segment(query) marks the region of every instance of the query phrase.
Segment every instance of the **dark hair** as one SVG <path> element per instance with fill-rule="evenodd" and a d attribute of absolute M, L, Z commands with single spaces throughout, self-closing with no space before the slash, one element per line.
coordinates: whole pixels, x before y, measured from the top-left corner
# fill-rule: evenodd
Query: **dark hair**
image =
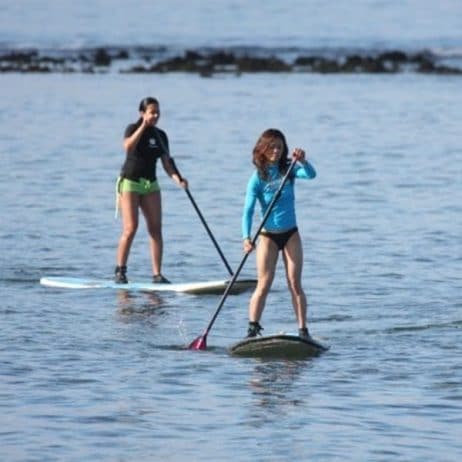
<path fill-rule="evenodd" d="M 145 112 L 148 106 L 152 104 L 159 106 L 159 102 L 156 98 L 152 97 L 144 97 L 146 98 L 142 99 L 139 105 L 139 111 L 141 112 Z"/>
<path fill-rule="evenodd" d="M 253 151 L 253 163 L 257 168 L 259 176 L 263 179 L 266 180 L 268 176 L 268 169 L 269 163 L 266 154 L 275 139 L 280 139 L 283 144 L 283 151 L 278 163 L 278 168 L 281 173 L 286 173 L 289 164 L 288 153 L 288 146 L 284 135 L 279 129 L 266 129 L 261 135 L 257 141 Z"/>

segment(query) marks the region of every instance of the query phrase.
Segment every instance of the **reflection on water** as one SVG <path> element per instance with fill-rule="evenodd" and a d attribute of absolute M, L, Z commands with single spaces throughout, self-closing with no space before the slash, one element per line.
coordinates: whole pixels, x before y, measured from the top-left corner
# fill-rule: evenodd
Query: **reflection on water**
<path fill-rule="evenodd" d="M 161 307 L 165 306 L 164 300 L 157 294 L 153 292 L 148 292 L 136 293 L 124 290 L 120 290 L 117 294 L 117 305 L 118 307 L 117 312 L 122 317 L 136 315 L 145 317 L 148 316 L 161 314 L 164 312 Z"/>
<path fill-rule="evenodd" d="M 294 391 L 294 387 L 298 389 L 297 382 L 302 372 L 311 367 L 312 359 L 300 361 L 259 361 L 256 365 L 249 381 L 249 387 L 255 399 L 255 405 L 252 409 L 253 415 L 251 420 L 256 420 L 262 424 L 266 421 L 274 420 L 274 413 L 285 414 L 290 409 L 303 403 L 303 396 L 298 396 Z"/>

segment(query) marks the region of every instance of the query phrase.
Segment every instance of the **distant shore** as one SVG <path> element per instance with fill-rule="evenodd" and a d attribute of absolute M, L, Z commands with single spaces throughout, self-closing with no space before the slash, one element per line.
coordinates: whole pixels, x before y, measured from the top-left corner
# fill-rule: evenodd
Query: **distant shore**
<path fill-rule="evenodd" d="M 432 52 L 425 50 L 411 53 L 399 50 L 388 50 L 377 52 L 347 52 L 343 54 L 310 52 L 302 50 L 286 50 L 284 58 L 276 51 L 251 48 L 238 50 L 230 48 L 212 48 L 174 52 L 169 52 L 163 47 L 98 47 L 78 50 L 52 50 L 24 49 L 0 50 L 0 73 L 106 73 L 113 72 L 129 74 L 182 72 L 197 74 L 204 77 L 210 77 L 221 74 L 239 75 L 249 73 L 305 73 L 328 74 L 383 74 L 412 73 L 444 75 L 462 75 L 462 65 L 448 65 Z"/>

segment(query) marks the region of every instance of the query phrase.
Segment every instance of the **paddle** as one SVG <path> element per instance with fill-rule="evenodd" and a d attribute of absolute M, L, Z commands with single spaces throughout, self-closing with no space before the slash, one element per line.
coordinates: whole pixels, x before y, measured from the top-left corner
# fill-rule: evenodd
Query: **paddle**
<path fill-rule="evenodd" d="M 216 249 L 219 254 L 229 273 L 232 277 L 233 273 L 232 270 L 223 253 L 220 248 L 207 223 L 196 203 L 191 193 L 188 188 L 184 188 L 190 200 L 200 219 L 206 230 Z M 182 182 L 182 177 L 175 163 L 174 159 L 170 156 L 170 161 L 173 169 Z"/>
<path fill-rule="evenodd" d="M 198 337 L 190 344 L 188 348 L 194 350 L 205 350 L 207 346 L 207 336 L 215 321 L 223 305 L 247 259 L 249 253 L 245 253 L 243 258 L 232 278 L 226 287 L 218 306 L 210 322 L 202 335 Z M 269 205 L 255 234 L 251 242 L 253 247 L 255 245 L 258 237 L 262 229 L 282 191 L 282 190 L 290 175 L 297 161 L 294 159 L 291 163 Z"/>
<path fill-rule="evenodd" d="M 205 228 L 215 247 L 220 256 L 228 271 L 231 276 L 233 275 L 232 270 L 212 233 L 196 203 L 191 193 L 188 188 L 185 188 L 186 193 L 198 215 Z M 175 172 L 178 176 L 181 182 L 183 179 L 175 163 L 174 159 L 170 155 L 170 161 L 171 165 Z M 169 154 L 169 151 L 167 147 L 160 136 L 155 137 L 164 151 Z M 155 133 L 158 134 L 159 130 L 156 126 L 155 129 Z"/>

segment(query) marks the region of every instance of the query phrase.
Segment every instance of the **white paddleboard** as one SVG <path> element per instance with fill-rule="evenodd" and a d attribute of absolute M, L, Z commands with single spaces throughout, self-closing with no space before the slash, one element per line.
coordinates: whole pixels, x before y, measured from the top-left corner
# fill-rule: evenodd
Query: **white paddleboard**
<path fill-rule="evenodd" d="M 222 294 L 228 285 L 229 280 L 218 280 L 202 282 L 174 283 L 130 282 L 126 284 L 119 284 L 109 279 L 98 279 L 70 277 L 41 277 L 40 284 L 49 287 L 68 289 L 107 289 L 160 292 L 162 291 L 187 293 L 192 294 Z M 257 281 L 249 279 L 245 280 L 236 280 L 229 294 L 237 294 L 255 287 Z"/>
<path fill-rule="evenodd" d="M 292 358 L 314 356 L 318 355 L 328 350 L 329 346 L 323 343 L 319 340 L 312 337 L 306 339 L 299 337 L 297 334 L 283 333 L 265 336 L 261 336 L 250 338 L 246 338 L 234 344 L 229 348 L 229 352 L 233 355 L 237 356 L 252 357 L 267 357 Z"/>

